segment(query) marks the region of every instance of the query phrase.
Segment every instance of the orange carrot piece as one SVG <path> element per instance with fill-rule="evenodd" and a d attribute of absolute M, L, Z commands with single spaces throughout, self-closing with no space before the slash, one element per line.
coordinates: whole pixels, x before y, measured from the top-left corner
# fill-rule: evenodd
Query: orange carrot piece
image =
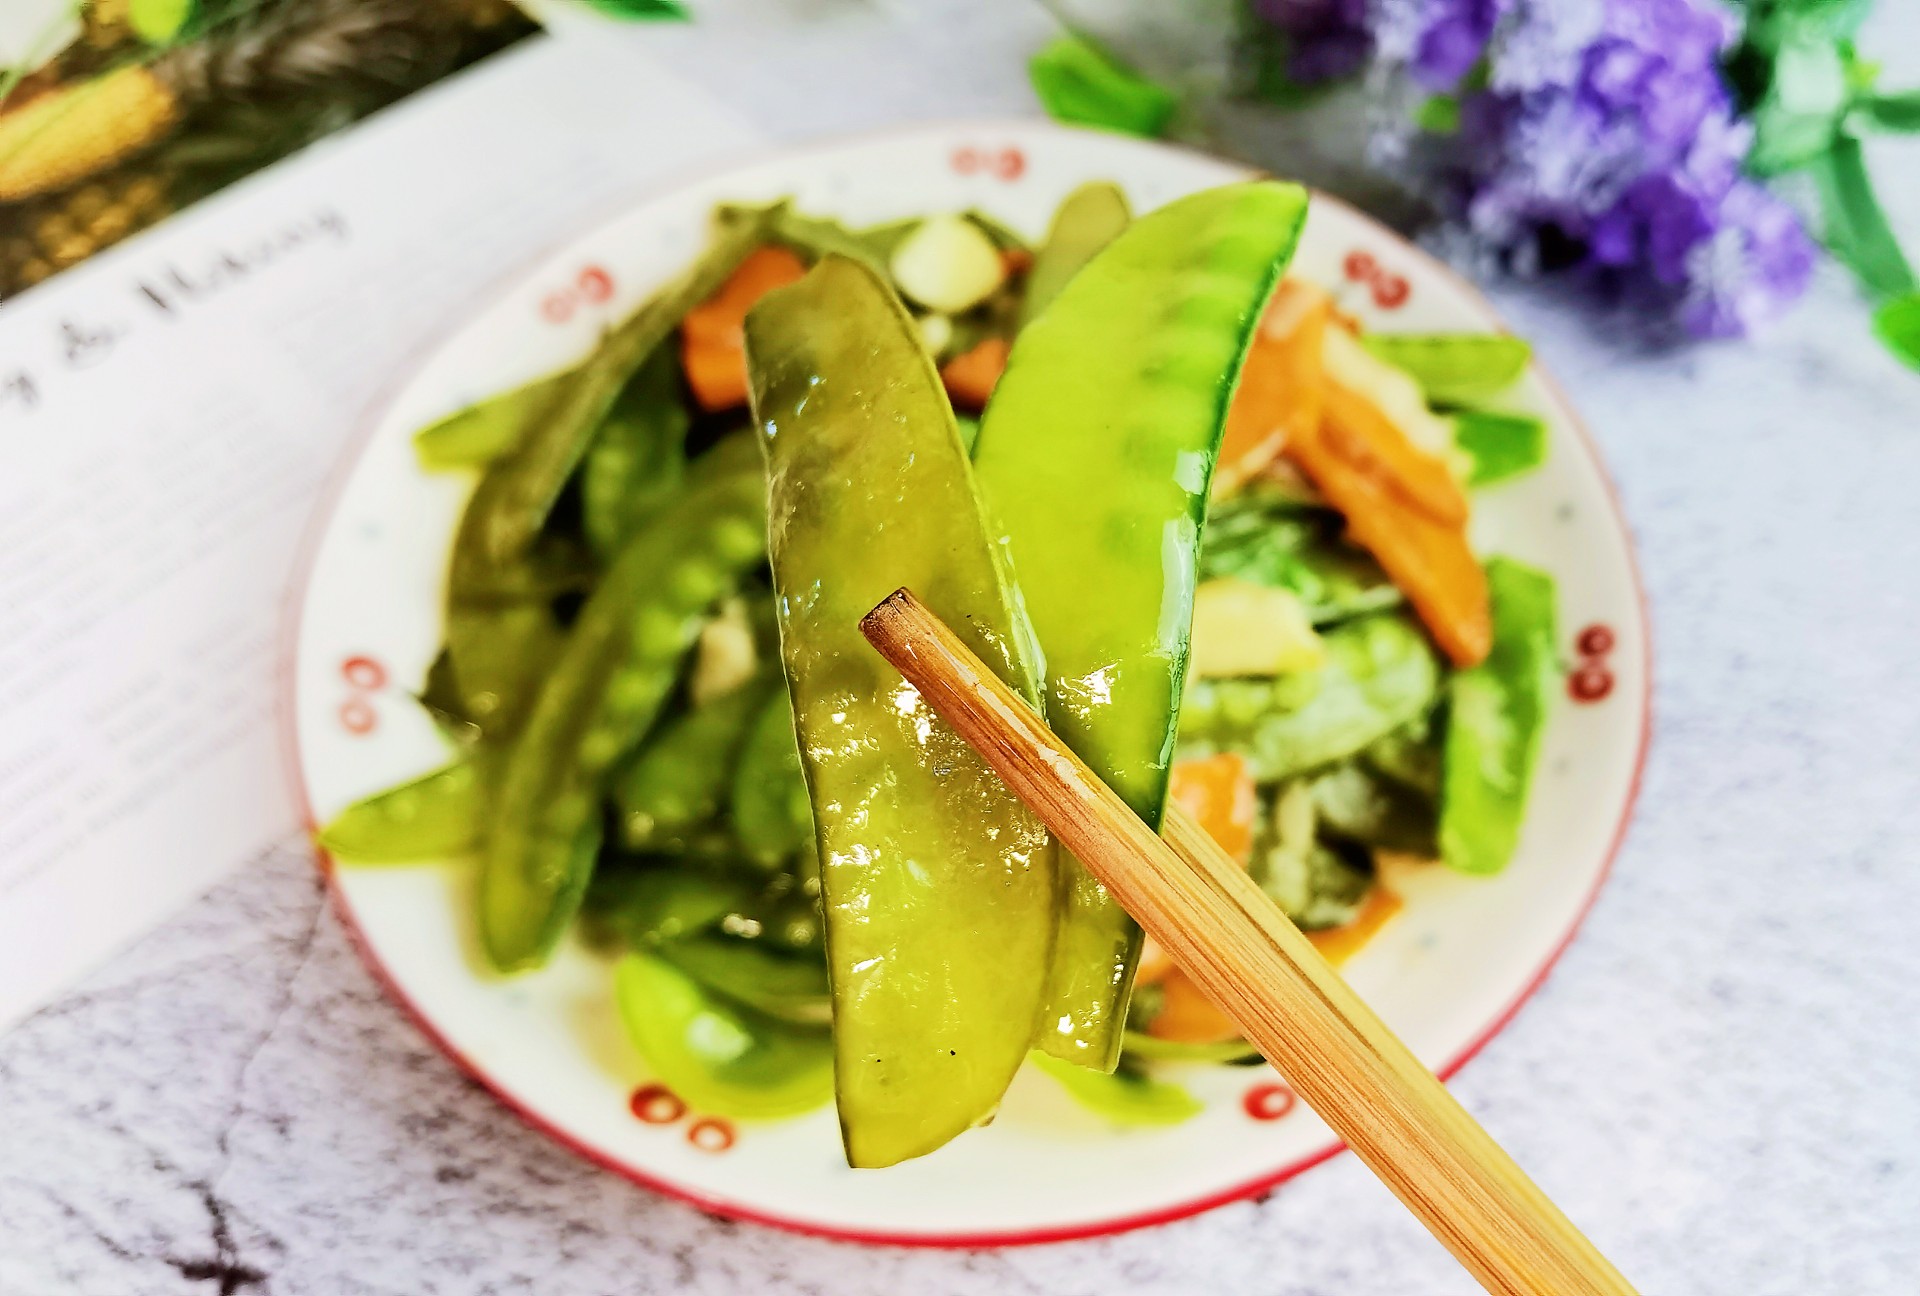
<path fill-rule="evenodd" d="M 1254 825 L 1258 809 L 1255 782 L 1244 756 L 1230 752 L 1176 763 L 1171 770 L 1169 796 L 1212 837 L 1217 844 L 1244 867 L 1250 863 L 1254 840 Z M 1149 936 L 1144 942 L 1136 974 L 1136 984 L 1155 985 L 1175 970 L 1171 958 Z"/>
<path fill-rule="evenodd" d="M 1316 286 L 1301 280 L 1283 281 L 1257 332 L 1229 413 L 1215 472 L 1215 495 L 1230 492 L 1268 468 L 1282 452 L 1288 439 L 1319 427 L 1326 382 L 1321 352 L 1332 299 Z"/>
<path fill-rule="evenodd" d="M 1003 337 L 991 336 L 982 340 L 971 349 L 949 361 L 939 372 L 950 398 L 957 406 L 976 410 L 984 408 L 1006 366 L 1011 344 Z"/>
<path fill-rule="evenodd" d="M 1224 1042 L 1240 1037 L 1240 1028 L 1218 1008 L 1185 972 L 1175 968 L 1167 973 L 1161 984 L 1162 1002 L 1160 1010 L 1149 1023 L 1148 1033 L 1155 1038 L 1175 1042 L 1202 1044 Z"/>
<path fill-rule="evenodd" d="M 1240 1037 L 1239 1029 L 1173 961 L 1151 944 L 1142 954 L 1140 980 L 1162 986 L 1162 1007 L 1148 1027 L 1148 1033 L 1158 1039 L 1189 1043 L 1216 1043 Z M 1352 920 L 1342 926 L 1305 933 L 1310 941 L 1328 961 L 1338 968 L 1358 953 L 1405 904 L 1400 897 L 1382 885 L 1374 885 Z M 1149 952 L 1158 955 L 1152 982 L 1146 980 Z"/>
<path fill-rule="evenodd" d="M 1350 388 L 1331 376 L 1326 383 L 1323 430 L 1329 448 L 1355 466 L 1385 480 L 1406 503 L 1449 526 L 1464 526 L 1470 509 L 1464 492 L 1445 462 L 1414 445 L 1390 416 L 1363 391 Z"/>
<path fill-rule="evenodd" d="M 1178 761 L 1171 769 L 1169 796 L 1229 855 L 1245 868 L 1250 861 L 1254 840 L 1254 823 L 1257 811 L 1255 782 L 1246 758 L 1236 752 L 1224 752 L 1208 757 Z"/>
<path fill-rule="evenodd" d="M 1308 939 L 1331 964 L 1340 966 L 1360 950 L 1405 904 L 1400 897 L 1377 883 L 1370 890 L 1354 918 L 1342 926 L 1306 933 Z"/>
<path fill-rule="evenodd" d="M 702 409 L 712 412 L 739 407 L 749 399 L 744 344 L 744 322 L 747 312 L 766 293 L 802 278 L 807 266 L 791 250 L 776 246 L 761 246 L 745 258 L 719 290 L 688 313 L 681 325 L 682 367 L 692 393 Z"/>
<path fill-rule="evenodd" d="M 1324 426 L 1321 433 L 1289 442 L 1287 453 L 1346 520 L 1351 539 L 1371 552 L 1413 606 L 1442 650 L 1457 666 L 1470 667 L 1484 658 L 1490 647 L 1492 634 L 1488 592 L 1484 573 L 1469 546 L 1464 527 L 1442 524 L 1423 512 L 1408 507 L 1396 489 L 1375 473 L 1344 458 L 1329 448 Z"/>

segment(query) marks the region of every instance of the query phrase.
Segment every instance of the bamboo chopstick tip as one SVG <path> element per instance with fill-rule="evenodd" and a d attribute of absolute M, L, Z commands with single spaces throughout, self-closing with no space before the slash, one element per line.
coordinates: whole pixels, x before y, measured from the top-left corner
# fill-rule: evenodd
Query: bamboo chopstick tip
<path fill-rule="evenodd" d="M 880 646 L 883 640 L 894 638 L 889 628 L 904 615 L 910 612 L 918 602 L 907 587 L 900 587 L 883 599 L 861 619 L 860 628 L 863 636 L 876 646 Z"/>

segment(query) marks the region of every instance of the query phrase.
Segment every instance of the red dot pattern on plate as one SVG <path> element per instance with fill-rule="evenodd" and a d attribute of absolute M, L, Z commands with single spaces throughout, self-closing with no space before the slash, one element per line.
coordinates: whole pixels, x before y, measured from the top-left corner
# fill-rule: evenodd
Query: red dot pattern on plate
<path fill-rule="evenodd" d="M 699 1150 L 714 1154 L 724 1153 L 732 1148 L 737 1138 L 731 1123 L 718 1118 L 705 1117 L 692 1122 L 687 1131 L 687 1141 Z"/>
<path fill-rule="evenodd" d="M 1027 163 L 1023 151 L 1016 147 L 993 149 L 968 145 L 955 149 L 949 160 L 952 170 L 961 175 L 987 174 L 1006 182 L 1016 181 L 1025 173 Z"/>
<path fill-rule="evenodd" d="M 1385 270 L 1373 255 L 1362 250 L 1353 250 L 1343 260 L 1343 270 L 1347 280 L 1367 286 L 1376 305 L 1385 310 L 1397 310 L 1409 300 L 1411 293 L 1410 283 L 1402 276 Z"/>
<path fill-rule="evenodd" d="M 361 654 L 345 659 L 341 667 L 341 674 L 350 686 L 364 692 L 378 691 L 384 687 L 387 681 L 387 674 L 383 665 L 375 659 Z"/>
<path fill-rule="evenodd" d="M 570 320 L 582 305 L 604 303 L 611 299 L 615 285 L 614 277 L 603 265 L 589 264 L 581 269 L 570 284 L 547 294 L 541 301 L 540 312 L 543 318 L 554 324 L 562 324 Z"/>
<path fill-rule="evenodd" d="M 376 658 L 356 654 L 342 661 L 340 672 L 349 689 L 349 695 L 339 708 L 338 714 L 341 725 L 350 735 L 363 736 L 372 732 L 378 725 L 378 715 L 370 700 L 372 695 L 385 687 L 389 678 L 386 669 Z"/>
<path fill-rule="evenodd" d="M 1581 661 L 1568 676 L 1568 692 L 1574 701 L 1584 704 L 1597 703 L 1610 695 L 1616 681 L 1606 661 L 1616 644 L 1616 636 L 1610 627 L 1603 623 L 1593 623 L 1579 633 L 1575 645 Z"/>
<path fill-rule="evenodd" d="M 1297 1101 L 1293 1092 L 1286 1086 L 1274 1083 L 1263 1083 L 1250 1087 L 1243 1097 L 1243 1107 L 1249 1116 L 1259 1121 L 1272 1121 L 1280 1119 L 1293 1110 Z"/>
<path fill-rule="evenodd" d="M 672 1125 L 687 1114 L 686 1103 L 664 1085 L 650 1084 L 636 1089 L 630 1099 L 629 1106 L 635 1117 L 645 1123 L 659 1125 Z"/>

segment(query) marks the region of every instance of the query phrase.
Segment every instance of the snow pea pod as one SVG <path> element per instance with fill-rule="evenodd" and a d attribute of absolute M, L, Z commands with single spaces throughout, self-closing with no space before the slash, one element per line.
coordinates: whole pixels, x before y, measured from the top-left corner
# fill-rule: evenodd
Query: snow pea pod
<path fill-rule="evenodd" d="M 615 971 L 615 999 L 631 1039 L 663 1083 L 691 1107 L 702 1112 L 738 1118 L 774 1118 L 808 1111 L 826 1102 L 833 1091 L 833 1049 L 827 1032 L 784 1024 L 708 993 L 697 981 L 657 956 L 635 953 L 622 958 Z"/>
<path fill-rule="evenodd" d="M 648 358 L 622 389 L 606 419 L 592 441 L 581 468 L 582 525 L 590 547 L 602 561 L 609 559 L 638 524 L 663 504 L 682 480 L 690 418 L 680 392 L 678 366 L 672 348 L 660 347 Z"/>
<path fill-rule="evenodd" d="M 430 472 L 485 465 L 513 448 L 528 425 L 553 403 L 560 388 L 575 378 L 571 369 L 541 377 L 514 389 L 485 398 L 451 414 L 420 430 L 414 437 L 415 453 L 422 467 Z"/>
<path fill-rule="evenodd" d="M 503 972 L 542 964 L 578 906 L 592 869 L 592 857 L 578 848 L 586 834 L 599 835 L 602 787 L 612 764 L 646 731 L 675 682 L 678 664 L 699 631 L 704 613 L 762 558 L 764 485 L 750 438 L 717 446 L 700 464 L 693 487 L 631 538 L 579 613 L 526 721 L 506 756 L 486 835 L 479 889 L 480 924 L 484 948 Z"/>
<path fill-rule="evenodd" d="M 502 565 L 528 548 L 620 392 L 640 364 L 660 346 L 692 307 L 712 295 L 746 256 L 765 239 L 764 223 L 755 212 L 741 218 L 722 222 L 707 250 L 694 265 L 604 337 L 597 348 L 529 419 L 516 438 L 514 451 L 490 463 L 464 513 L 455 546 L 475 552 L 484 564 Z"/>
<path fill-rule="evenodd" d="M 745 685 L 693 708 L 660 728 L 613 777 L 613 795 L 620 812 L 621 840 L 627 848 L 641 851 L 675 837 L 715 817 L 722 806 L 741 746 L 768 693 L 765 681 Z"/>
<path fill-rule="evenodd" d="M 1439 838 L 1441 859 L 1462 872 L 1486 875 L 1505 869 L 1517 844 L 1534 768 L 1537 761 L 1555 664 L 1555 583 L 1548 574 L 1511 559 L 1496 557 L 1486 563 L 1494 623 L 1493 646 L 1485 662 L 1453 678 L 1443 765 Z"/>
<path fill-rule="evenodd" d="M 835 1022 L 836 1090 L 847 1156 L 852 1166 L 886 1166 L 932 1150 L 991 1114 L 1028 1050 L 1043 992 L 1052 932 L 1056 875 L 1046 831 L 983 762 L 864 641 L 857 623 L 878 601 L 905 584 L 941 614 L 995 670 L 1032 695 L 1034 676 L 985 527 L 950 407 L 912 321 L 884 283 L 860 262 L 827 256 L 804 280 L 765 296 L 745 322 L 753 407 L 769 462 L 769 541 L 781 617 L 782 649 L 816 822 Z"/>
<path fill-rule="evenodd" d="M 1086 184 L 1071 192 L 1055 212 L 1045 241 L 1035 256 L 1019 316 L 1019 327 L 1024 327 L 1055 299 L 1070 279 L 1127 227 L 1132 215 L 1124 193 L 1111 182 L 1099 181 Z"/>
<path fill-rule="evenodd" d="M 1539 466 L 1546 459 L 1548 438 L 1545 421 L 1530 415 L 1465 410 L 1453 416 L 1455 445 L 1471 460 L 1466 483 L 1471 487 L 1484 487 L 1521 475 Z"/>
<path fill-rule="evenodd" d="M 1151 825 L 1159 824 L 1185 670 L 1197 560 L 1212 471 L 1234 386 L 1258 321 L 1289 259 L 1305 217 L 1307 194 L 1299 186 L 1263 181 L 1225 186 L 1180 199 L 1133 222 L 1067 282 L 1053 302 L 1021 332 L 987 410 L 973 454 L 981 489 L 1045 655 L 1045 711 L 1054 730 Z M 1139 930 L 1101 885 L 1076 863 L 1067 864 L 1068 900 L 1058 936 L 1040 1048 L 1103 1071 L 1115 1065 L 1139 944 Z"/>
<path fill-rule="evenodd" d="M 1151 1077 L 1132 1067 L 1124 1066 L 1107 1075 L 1043 1054 L 1035 1054 L 1034 1061 L 1039 1068 L 1056 1079 L 1078 1103 L 1115 1124 L 1127 1127 L 1164 1126 L 1182 1123 L 1203 1111 L 1205 1106 L 1192 1093 L 1180 1085 Z"/>
<path fill-rule="evenodd" d="M 353 864 L 408 863 L 467 854 L 477 848 L 482 814 L 481 781 L 474 761 L 462 760 L 349 805 L 318 834 L 318 845 L 342 861 Z"/>
<path fill-rule="evenodd" d="M 750 877 L 710 867 L 650 866 L 597 871 L 586 897 L 584 910 L 601 936 L 633 948 L 695 935 L 720 923 L 726 916 L 753 901 L 759 884 Z"/>
<path fill-rule="evenodd" d="M 1323 635 L 1327 663 L 1311 677 L 1318 684 L 1304 700 L 1297 695 L 1299 684 L 1287 676 L 1271 680 L 1195 680 L 1179 723 L 1180 752 L 1183 757 L 1235 750 L 1247 759 L 1256 780 L 1267 783 L 1351 757 L 1376 740 L 1424 714 L 1433 705 L 1440 680 L 1440 664 L 1419 625 L 1404 614 L 1386 612 L 1348 622 Z"/>
<path fill-rule="evenodd" d="M 776 1019 L 797 1024 L 828 1025 L 831 1019 L 826 962 L 816 953 L 812 958 L 775 952 L 754 941 L 710 935 L 660 945 L 657 955 L 710 989 Z"/>
<path fill-rule="evenodd" d="M 730 816 L 733 829 L 748 857 L 765 867 L 775 867 L 812 845 L 814 823 L 794 728 L 793 707 L 784 686 L 766 697 L 741 750 L 730 794 Z"/>
<path fill-rule="evenodd" d="M 1521 377 L 1532 355 L 1527 341 L 1505 334 L 1387 334 L 1365 334 L 1360 340 L 1371 353 L 1414 376 L 1429 401 L 1439 404 L 1470 404 L 1498 393 Z"/>

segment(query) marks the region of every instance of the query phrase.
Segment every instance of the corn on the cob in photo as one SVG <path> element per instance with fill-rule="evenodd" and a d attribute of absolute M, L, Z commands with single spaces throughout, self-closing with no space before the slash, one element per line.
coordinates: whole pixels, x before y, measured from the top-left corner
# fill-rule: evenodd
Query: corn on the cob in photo
<path fill-rule="evenodd" d="M 54 65 L 19 85 L 0 102 L 0 298 L 30 286 L 193 200 L 531 30 L 531 25 L 505 0 L 203 0 L 176 43 L 155 51 L 139 43 L 128 24 L 126 0 L 96 0 L 85 16 L 83 34 Z M 102 69 L 131 52 L 144 57 Z"/>

